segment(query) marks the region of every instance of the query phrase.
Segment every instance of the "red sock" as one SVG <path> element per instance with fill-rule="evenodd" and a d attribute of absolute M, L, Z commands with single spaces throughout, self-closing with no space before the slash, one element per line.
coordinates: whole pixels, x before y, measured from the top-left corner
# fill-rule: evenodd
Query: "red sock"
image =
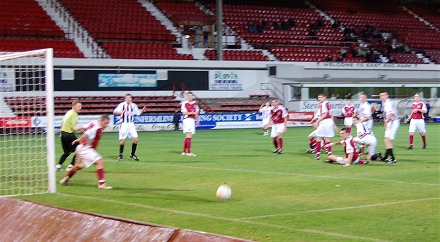
<path fill-rule="evenodd" d="M 412 135 L 410 135 L 409 138 L 409 144 L 411 148 L 413 145 L 414 136 Z"/>
<path fill-rule="evenodd" d="M 185 141 L 186 145 L 187 153 L 191 153 L 191 138 L 186 138 Z"/>
<path fill-rule="evenodd" d="M 316 153 L 319 154 L 320 154 L 321 148 L 321 141 L 317 141 L 316 144 Z"/>
<path fill-rule="evenodd" d="M 423 141 L 423 145 L 426 146 L 426 136 L 425 135 L 421 135 L 422 141 Z"/>
<path fill-rule="evenodd" d="M 273 138 L 273 142 L 275 149 L 278 149 L 278 143 L 276 138 Z"/>
<path fill-rule="evenodd" d="M 330 146 L 326 147 L 326 148 L 328 155 L 331 155 L 332 153 L 332 148 L 333 147 Z M 325 146 L 331 142 L 324 141 L 324 146 Z"/>
<path fill-rule="evenodd" d="M 99 185 L 101 185 L 105 183 L 104 175 L 104 171 L 102 167 L 101 169 L 97 169 L 96 172 L 98 177 L 99 183 Z"/>
<path fill-rule="evenodd" d="M 283 140 L 284 139 L 280 138 L 278 140 L 278 148 L 282 150 L 283 148 Z"/>
<path fill-rule="evenodd" d="M 314 149 L 316 145 L 316 139 L 312 137 L 310 138 L 309 139 L 309 145 L 311 149 Z"/>
<path fill-rule="evenodd" d="M 184 141 L 183 151 L 182 152 L 186 153 L 186 151 L 188 146 L 187 145 L 187 138 L 185 138 Z"/>

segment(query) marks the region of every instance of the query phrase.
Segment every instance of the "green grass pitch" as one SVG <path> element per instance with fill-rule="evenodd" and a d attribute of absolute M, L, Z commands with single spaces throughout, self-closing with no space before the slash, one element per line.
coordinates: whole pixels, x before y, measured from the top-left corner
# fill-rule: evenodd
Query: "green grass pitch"
<path fill-rule="evenodd" d="M 57 186 L 57 193 L 16 197 L 23 199 L 78 210 L 108 215 L 151 223 L 213 233 L 260 241 L 440 241 L 440 124 L 427 124 L 428 149 L 423 151 L 419 134 L 415 135 L 415 149 L 408 152 L 408 124 L 401 124 L 395 143 L 394 153 L 398 161 L 395 165 L 378 162 L 367 165 L 355 165 L 348 167 L 323 163 L 325 156 L 316 162 L 313 155 L 305 154 L 308 145 L 306 136 L 313 130 L 309 127 L 289 128 L 284 137 L 285 154 L 272 154 L 271 138 L 262 136 L 262 130 L 256 129 L 228 130 L 199 130 L 193 139 L 192 150 L 198 157 L 184 157 L 180 156 L 184 135 L 179 131 L 141 132 L 137 154 L 141 161 L 134 161 L 128 158 L 131 147 L 131 140 L 127 140 L 123 162 L 116 162 L 118 151 L 117 133 L 105 134 L 98 149 L 106 161 L 106 181 L 115 188 L 111 190 L 98 190 L 96 174 L 93 167 L 79 171 L 68 186 Z M 217 200 L 215 194 L 217 187 L 226 181 L 232 188 L 232 199 L 228 201 Z M 384 152 L 383 135 L 383 125 L 376 124 L 374 130 L 378 139 L 378 150 Z M 342 146 L 335 146 L 334 154 L 342 154 Z M 60 143 L 57 137 L 57 160 L 61 152 Z M 66 173 L 62 171 L 57 173 L 58 182 Z M 69 163 L 69 157 L 63 168 Z"/>

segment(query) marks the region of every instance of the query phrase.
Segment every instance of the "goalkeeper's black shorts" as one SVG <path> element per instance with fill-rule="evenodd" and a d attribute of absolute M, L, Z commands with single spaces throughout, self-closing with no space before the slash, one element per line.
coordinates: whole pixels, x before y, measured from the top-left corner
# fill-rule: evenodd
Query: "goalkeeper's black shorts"
<path fill-rule="evenodd" d="M 74 152 L 78 144 L 76 144 L 72 145 L 72 142 L 77 139 L 77 138 L 74 133 L 70 133 L 62 131 L 61 134 L 61 142 L 64 153 L 67 154 Z"/>

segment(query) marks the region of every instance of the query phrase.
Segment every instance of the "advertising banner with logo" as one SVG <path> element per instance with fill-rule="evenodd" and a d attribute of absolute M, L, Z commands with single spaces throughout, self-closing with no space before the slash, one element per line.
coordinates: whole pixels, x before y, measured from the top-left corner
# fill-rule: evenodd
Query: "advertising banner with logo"
<path fill-rule="evenodd" d="M 346 104 L 347 106 L 347 101 L 345 100 L 328 100 L 331 106 L 333 116 L 338 116 L 342 114 L 342 109 Z M 309 112 L 314 112 L 318 109 L 316 100 L 311 100 L 309 101 L 300 101 L 300 111 Z M 354 105 L 357 111 L 360 105 L 360 101 L 352 101 L 352 105 Z"/>
<path fill-rule="evenodd" d="M 101 87 L 157 87 L 157 74 L 99 74 L 98 79 L 98 86 Z"/>
<path fill-rule="evenodd" d="M 29 119 L 31 119 L 31 127 L 38 128 L 46 128 L 47 126 L 47 120 L 45 116 L 35 116 Z M 78 119 L 78 123 L 77 123 L 79 126 L 84 125 L 97 120 L 100 118 L 100 115 L 79 115 Z M 55 129 L 59 129 L 61 125 L 61 122 L 63 118 L 63 116 L 56 116 L 55 115 L 54 120 Z M 107 131 L 111 131 L 113 127 L 113 115 L 110 115 L 110 121 L 109 128 L 105 130 Z"/>
<path fill-rule="evenodd" d="M 241 71 L 229 70 L 213 70 L 209 71 L 209 90 L 214 91 L 242 91 L 243 89 L 243 85 L 244 79 L 246 74 L 245 73 Z"/>
<path fill-rule="evenodd" d="M 27 127 L 31 127 L 31 118 L 29 117 L 3 117 L 5 118 L 0 118 L 0 128 L 14 128 Z"/>
<path fill-rule="evenodd" d="M 15 72 L 14 68 L 0 68 L 0 92 L 14 92 L 15 90 Z"/>

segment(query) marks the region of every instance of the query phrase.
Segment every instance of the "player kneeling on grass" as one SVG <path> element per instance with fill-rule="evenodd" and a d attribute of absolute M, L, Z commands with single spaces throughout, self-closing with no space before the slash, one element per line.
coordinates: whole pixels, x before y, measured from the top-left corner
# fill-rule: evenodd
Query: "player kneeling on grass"
<path fill-rule="evenodd" d="M 329 147 L 333 145 L 343 145 L 344 147 L 345 158 L 334 155 L 333 154 L 328 156 L 328 160 L 325 161 L 331 163 L 336 162 L 345 166 L 349 166 L 352 164 L 363 164 L 363 161 L 360 161 L 360 159 L 358 153 L 356 149 L 354 140 L 353 139 L 346 129 L 347 128 L 344 128 L 340 130 L 340 136 L 343 140 L 339 142 L 330 143 L 325 146 Z"/>
<path fill-rule="evenodd" d="M 87 168 L 94 164 L 96 165 L 96 172 L 98 176 L 99 183 L 98 184 L 98 188 L 103 189 L 111 189 L 112 187 L 106 185 L 104 177 L 104 161 L 101 155 L 97 153 L 96 149 L 102 134 L 103 129 L 107 127 L 109 123 L 109 115 L 102 115 L 100 119 L 97 121 L 90 123 L 88 128 L 82 136 L 72 142 L 72 144 L 80 143 L 79 144 L 76 149 L 76 153 L 77 155 L 75 164 L 73 167 L 60 182 L 63 185 L 67 185 L 73 175 L 79 170 L 83 168 Z"/>
<path fill-rule="evenodd" d="M 377 140 L 376 138 L 368 128 L 368 127 L 361 122 L 357 116 L 354 117 L 353 118 L 353 123 L 356 128 L 357 132 L 357 136 L 352 139 L 356 142 L 356 143 L 360 145 L 361 149 L 363 149 L 365 145 L 366 146 L 368 150 L 368 154 L 367 159 L 369 161 L 373 160 L 382 159 L 381 152 L 375 153 L 375 149 L 377 145 Z M 364 154 L 363 150 L 361 154 Z"/>

